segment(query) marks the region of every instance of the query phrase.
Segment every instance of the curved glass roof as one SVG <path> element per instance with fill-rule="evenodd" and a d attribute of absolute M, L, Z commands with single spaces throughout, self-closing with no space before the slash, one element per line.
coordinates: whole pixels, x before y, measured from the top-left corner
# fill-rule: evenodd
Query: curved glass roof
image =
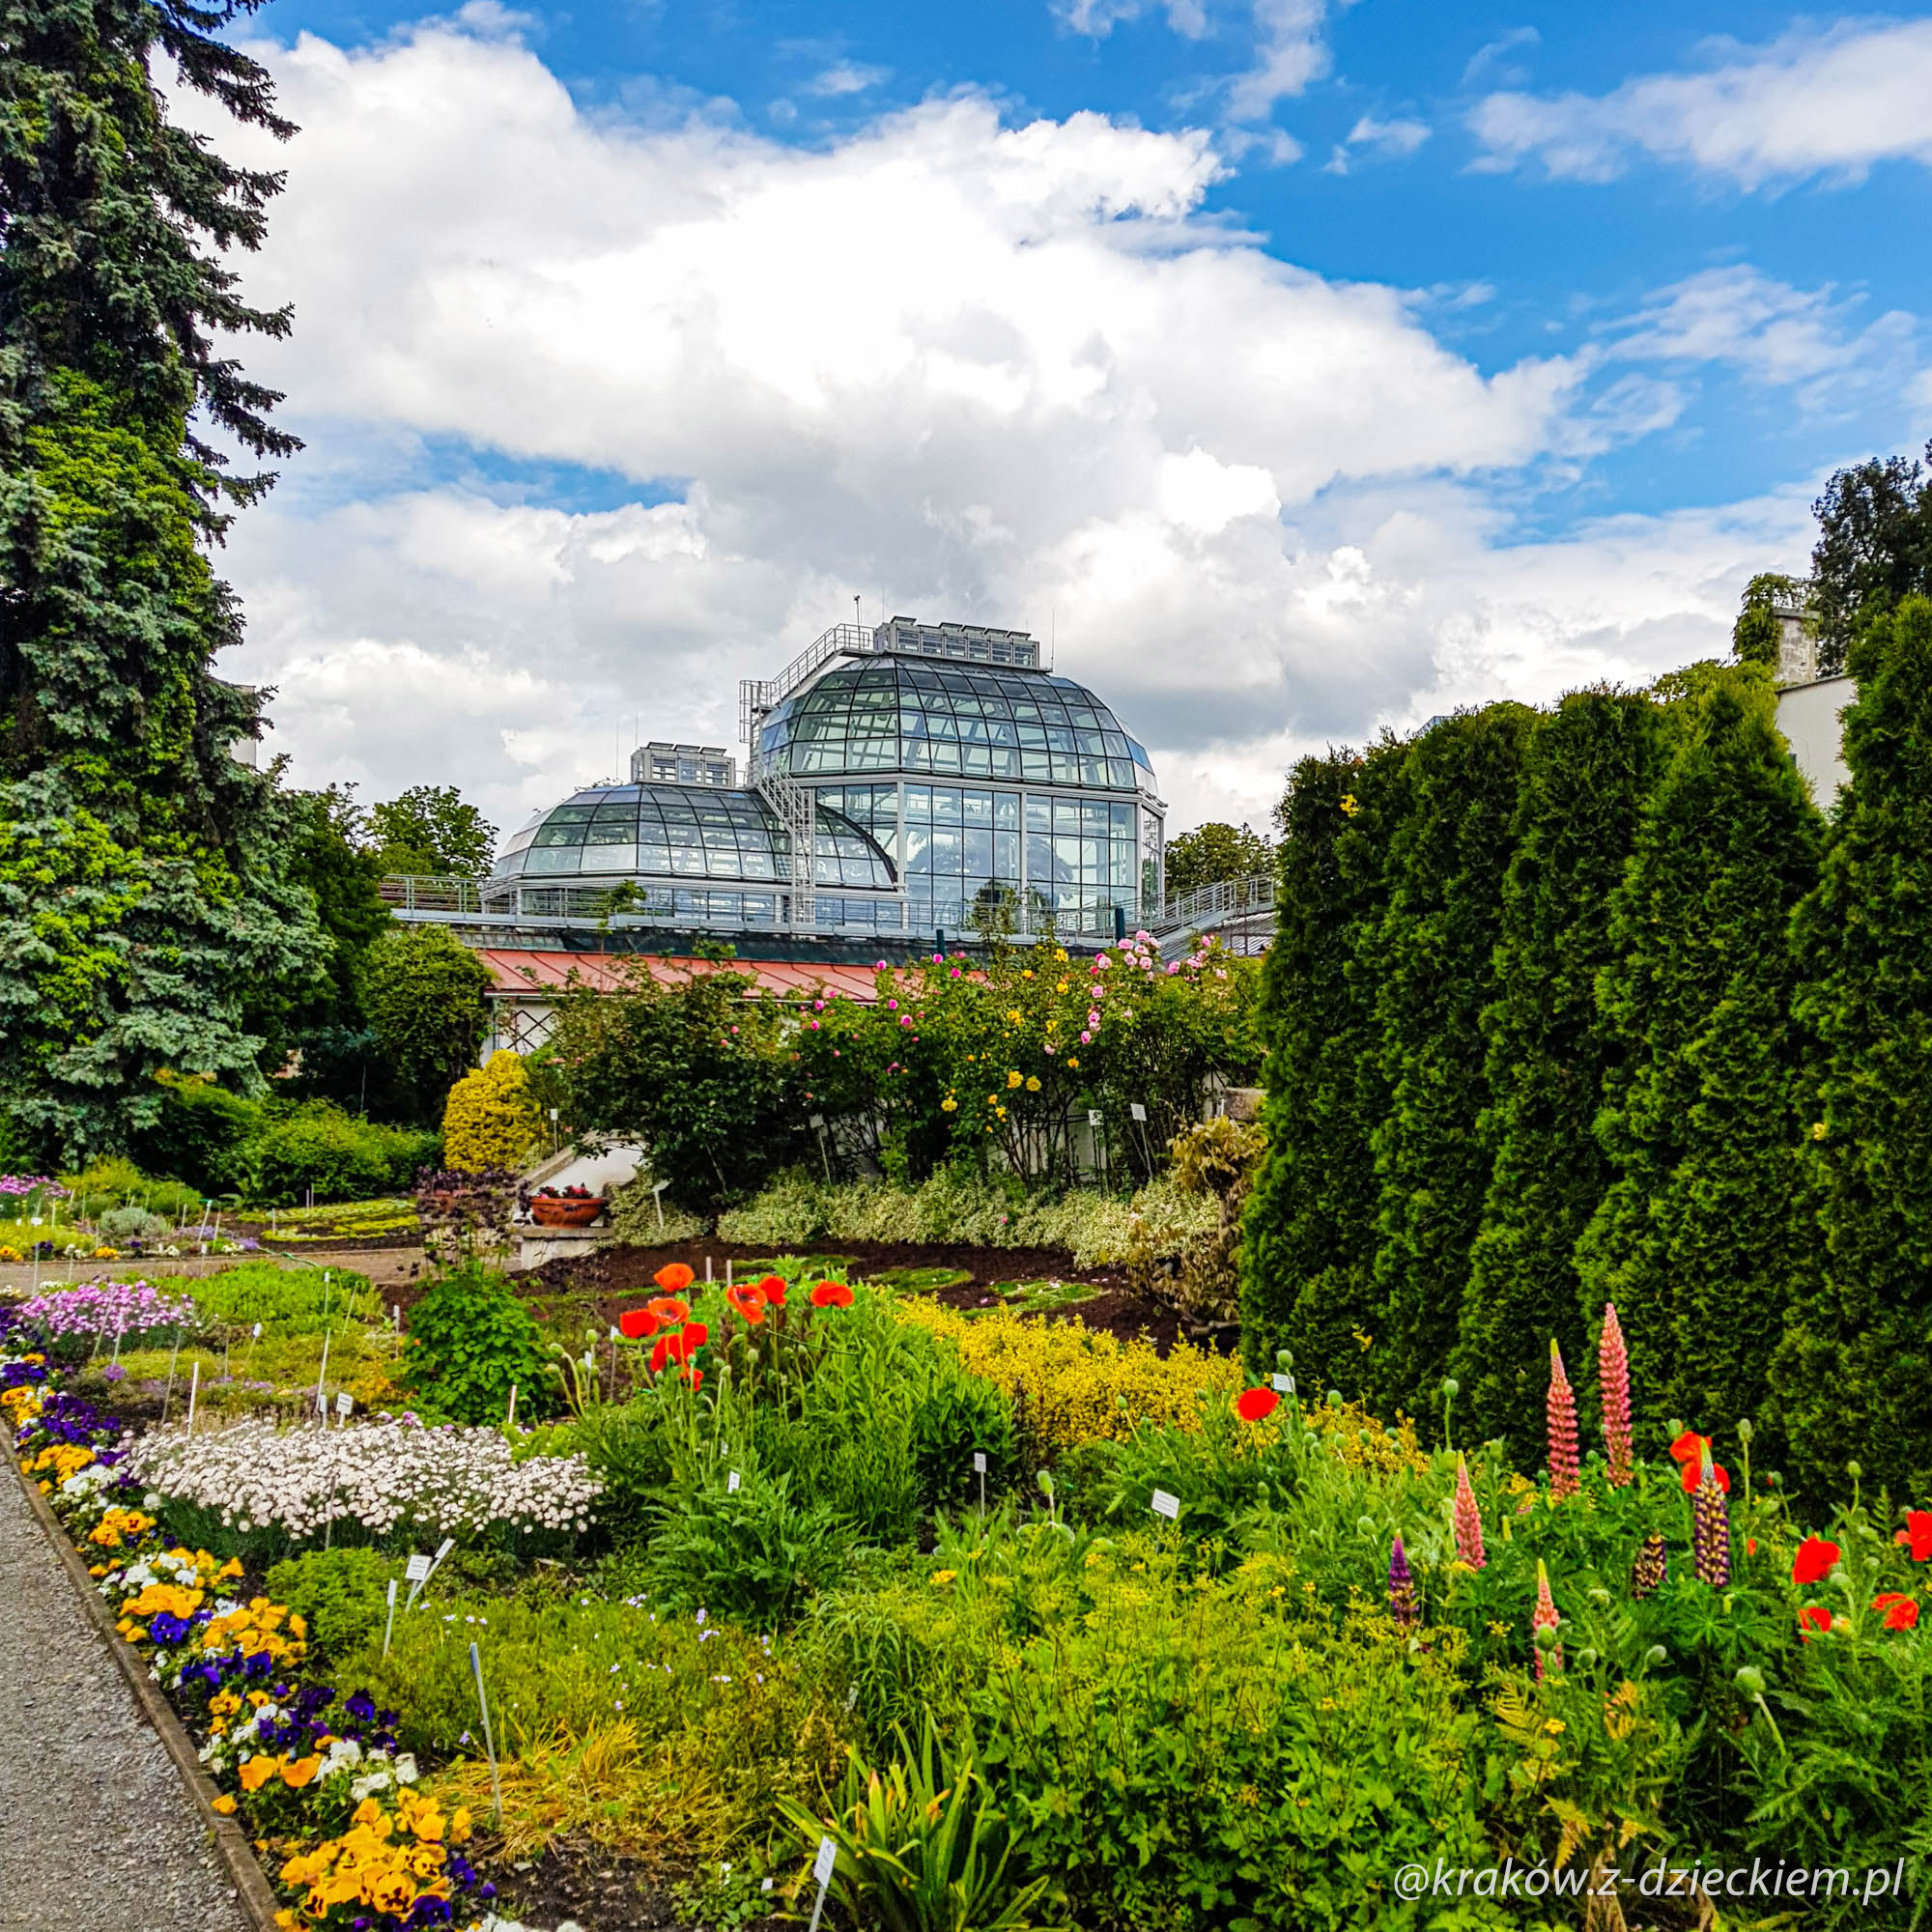
<path fill-rule="evenodd" d="M 760 733 L 759 758 L 802 778 L 896 771 L 1001 779 L 1130 792 L 1136 788 L 1136 765 L 1153 781 L 1146 752 L 1125 734 L 1113 713 L 1086 688 L 1060 676 L 886 657 L 834 668 L 774 708 Z"/>
<path fill-rule="evenodd" d="M 580 875 L 774 882 L 789 878 L 789 836 L 782 822 L 755 792 L 693 785 L 629 785 L 586 789 L 534 819 L 507 840 L 492 873 L 497 879 Z M 892 891 L 895 882 L 892 865 L 881 847 L 844 814 L 818 807 L 814 873 L 818 885 Z"/>

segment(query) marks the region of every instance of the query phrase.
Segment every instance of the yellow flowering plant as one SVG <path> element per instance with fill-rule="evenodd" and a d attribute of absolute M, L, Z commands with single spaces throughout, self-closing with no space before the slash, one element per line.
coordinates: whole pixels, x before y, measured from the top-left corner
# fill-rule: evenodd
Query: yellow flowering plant
<path fill-rule="evenodd" d="M 467 1808 L 445 1815 L 435 1799 L 405 1789 L 387 1809 L 372 1796 L 356 1806 L 348 1832 L 287 1859 L 277 1874 L 283 1889 L 295 1895 L 295 1903 L 277 1914 L 276 1924 L 286 1932 L 306 1932 L 306 1928 L 356 1925 L 374 1932 L 402 1932 L 405 1926 L 449 1921 L 447 1911 L 419 1912 L 419 1900 L 440 1900 L 445 1904 L 476 1887 L 476 1873 L 459 1849 L 471 1835 Z"/>

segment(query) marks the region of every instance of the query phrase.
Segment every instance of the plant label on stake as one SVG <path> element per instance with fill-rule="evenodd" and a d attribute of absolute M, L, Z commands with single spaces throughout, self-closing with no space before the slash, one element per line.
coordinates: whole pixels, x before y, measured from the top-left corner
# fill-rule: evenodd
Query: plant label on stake
<path fill-rule="evenodd" d="M 316 1391 L 315 1407 L 326 1419 L 327 1407 L 324 1390 L 329 1349 L 330 1335 L 326 1331 Z"/>
<path fill-rule="evenodd" d="M 974 1470 L 979 1479 L 980 1507 L 983 1516 L 986 1507 L 985 1483 L 987 1468 L 987 1458 L 984 1452 L 975 1452 L 973 1458 Z"/>
<path fill-rule="evenodd" d="M 830 1880 L 836 1867 L 837 1848 L 835 1840 L 829 1836 L 821 1836 L 812 1867 L 812 1874 L 818 1889 L 808 1932 L 817 1932 Z"/>
<path fill-rule="evenodd" d="M 731 1469 L 727 1474 L 727 1494 L 737 1492 L 741 1484 L 741 1472 L 736 1469 Z"/>
<path fill-rule="evenodd" d="M 1163 1490 L 1157 1488 L 1152 1491 L 1151 1498 L 1151 1509 L 1155 1515 L 1177 1522 L 1179 1515 L 1179 1501 L 1178 1497 Z"/>
<path fill-rule="evenodd" d="M 185 1421 L 185 1433 L 191 1435 L 194 1422 L 198 1392 L 198 1357 L 191 1365 L 191 1383 Z"/>
<path fill-rule="evenodd" d="M 384 1659 L 388 1657 L 393 1627 L 398 1588 L 397 1579 L 391 1577 L 387 1584 L 386 1597 L 387 1610 L 383 1654 Z"/>
<path fill-rule="evenodd" d="M 477 1644 L 472 1640 L 469 1646 L 469 1653 L 478 1698 L 492 1777 L 494 1816 L 495 1828 L 500 1832 L 501 1822 L 500 1788 L 497 1765 L 494 1746 Z"/>
<path fill-rule="evenodd" d="M 1295 1394 L 1295 1383 L 1292 1375 L 1278 1371 L 1271 1377 L 1271 1383 L 1274 1390 L 1281 1394 L 1292 1395 Z"/>
<path fill-rule="evenodd" d="M 1129 1108 L 1130 1118 L 1137 1122 L 1145 1123 L 1148 1118 L 1145 1104 L 1138 1102 L 1132 1102 Z"/>
<path fill-rule="evenodd" d="M 354 1400 L 349 1391 L 339 1391 L 335 1400 L 335 1412 L 339 1418 L 346 1420 L 353 1411 Z"/>
<path fill-rule="evenodd" d="M 515 1415 L 517 1389 L 517 1384 L 513 1381 L 510 1385 L 506 1416 L 506 1430 L 513 1430 L 515 1426 Z"/>

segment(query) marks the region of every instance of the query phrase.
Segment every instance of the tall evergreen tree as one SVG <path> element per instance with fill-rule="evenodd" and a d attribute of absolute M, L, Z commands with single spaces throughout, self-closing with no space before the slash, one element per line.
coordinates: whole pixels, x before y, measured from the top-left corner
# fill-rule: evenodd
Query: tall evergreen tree
<path fill-rule="evenodd" d="M 150 1073 L 163 1064 L 258 1081 L 264 990 L 312 973 L 318 952 L 311 902 L 283 870 L 274 782 L 230 754 L 261 725 L 254 696 L 211 675 L 213 656 L 240 637 L 240 612 L 206 551 L 270 478 L 229 475 L 213 434 L 262 458 L 297 447 L 267 421 L 276 396 L 242 376 L 225 345 L 234 334 L 286 332 L 290 318 L 244 303 L 223 251 L 257 245 L 279 176 L 237 169 L 168 119 L 150 69 L 171 64 L 182 84 L 216 99 L 240 120 L 286 136 L 265 71 L 215 37 L 245 6 L 196 7 L 170 0 L 10 0 L 0 31 L 0 1088 L 47 1158 L 119 1145 L 159 1103 Z"/>
<path fill-rule="evenodd" d="M 1845 714 L 1844 755 L 1850 773 L 1816 892 L 1801 908 L 1794 926 L 1804 978 L 1797 1011 L 1818 1050 L 1804 1158 L 1824 1238 L 1821 1254 L 1807 1240 L 1803 1288 L 1773 1372 L 1798 1473 L 1820 1487 L 1841 1487 L 1849 1460 L 1898 1494 L 1921 1494 L 1932 1482 L 1932 602 L 1912 596 L 1854 643 L 1848 668 L 1858 682 L 1858 700 Z"/>
<path fill-rule="evenodd" d="M 1374 1325 L 1371 1281 L 1377 1192 L 1368 1135 L 1387 1103 L 1378 1062 L 1374 980 L 1363 954 L 1385 906 L 1384 862 L 1390 823 L 1403 815 L 1406 745 L 1387 737 L 1361 756 L 1345 751 L 1303 759 L 1294 768 L 1280 811 L 1278 930 L 1263 970 L 1266 1154 L 1245 1209 L 1241 1257 L 1244 1347 L 1253 1372 L 1265 1374 L 1279 1347 L 1293 1348 L 1301 1376 L 1354 1392 L 1360 1387 L 1362 1352 L 1354 1335 Z"/>
<path fill-rule="evenodd" d="M 1573 1364 L 1585 1360 L 1586 1326 L 1574 1248 L 1609 1183 L 1610 1170 L 1592 1133 L 1614 1046 L 1598 1017 L 1596 977 L 1611 960 L 1609 909 L 1662 759 L 1662 724 L 1659 708 L 1643 694 L 1595 690 L 1570 694 L 1540 723 L 1528 745 L 1503 891 L 1495 998 L 1483 1016 L 1490 1106 L 1479 1125 L 1494 1162 L 1463 1306 L 1456 1364 L 1463 1409 L 1474 1430 L 1529 1452 L 1543 1441 L 1550 1337 Z"/>
<path fill-rule="evenodd" d="M 1383 1406 L 1414 1409 L 1429 1400 L 1450 1367 L 1473 1246 L 1489 1187 L 1492 1154 L 1476 1129 L 1488 1099 L 1481 1020 L 1495 989 L 1494 952 L 1501 928 L 1502 892 L 1523 759 L 1537 714 L 1522 704 L 1499 703 L 1446 719 L 1422 734 L 1408 752 L 1406 810 L 1390 837 L 1388 907 L 1373 947 L 1380 1071 L 1389 1092 L 1388 1109 L 1372 1136 L 1378 1188 L 1374 1283 L 1378 1307 L 1366 1380 Z"/>
<path fill-rule="evenodd" d="M 1764 668 L 1745 665 L 1691 680 L 1690 720 L 1644 812 L 1633 857 L 1612 907 L 1613 960 L 1598 981 L 1602 1015 L 1620 1060 L 1596 1132 L 1616 1176 L 1577 1246 L 1587 1308 L 1616 1302 L 1644 1421 L 1657 1428 L 1673 1412 L 1710 1434 L 1750 1416 L 1774 1445 L 1766 1403 L 1768 1368 L 1796 1268 L 1798 1052 L 1789 1016 L 1796 974 L 1788 935 L 1791 911 L 1815 881 L 1823 824 L 1776 727 L 1774 692 Z"/>

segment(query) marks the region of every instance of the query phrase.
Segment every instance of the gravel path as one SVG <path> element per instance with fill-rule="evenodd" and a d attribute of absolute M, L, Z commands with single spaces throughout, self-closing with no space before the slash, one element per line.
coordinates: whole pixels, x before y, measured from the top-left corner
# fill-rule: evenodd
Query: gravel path
<path fill-rule="evenodd" d="M 85 1619 L 70 1578 L 34 1520 L 13 1477 L 0 1477 L 0 1927 L 102 1932 L 246 1932 L 247 1919 L 160 1742 L 143 1720 L 102 1640 Z"/>

